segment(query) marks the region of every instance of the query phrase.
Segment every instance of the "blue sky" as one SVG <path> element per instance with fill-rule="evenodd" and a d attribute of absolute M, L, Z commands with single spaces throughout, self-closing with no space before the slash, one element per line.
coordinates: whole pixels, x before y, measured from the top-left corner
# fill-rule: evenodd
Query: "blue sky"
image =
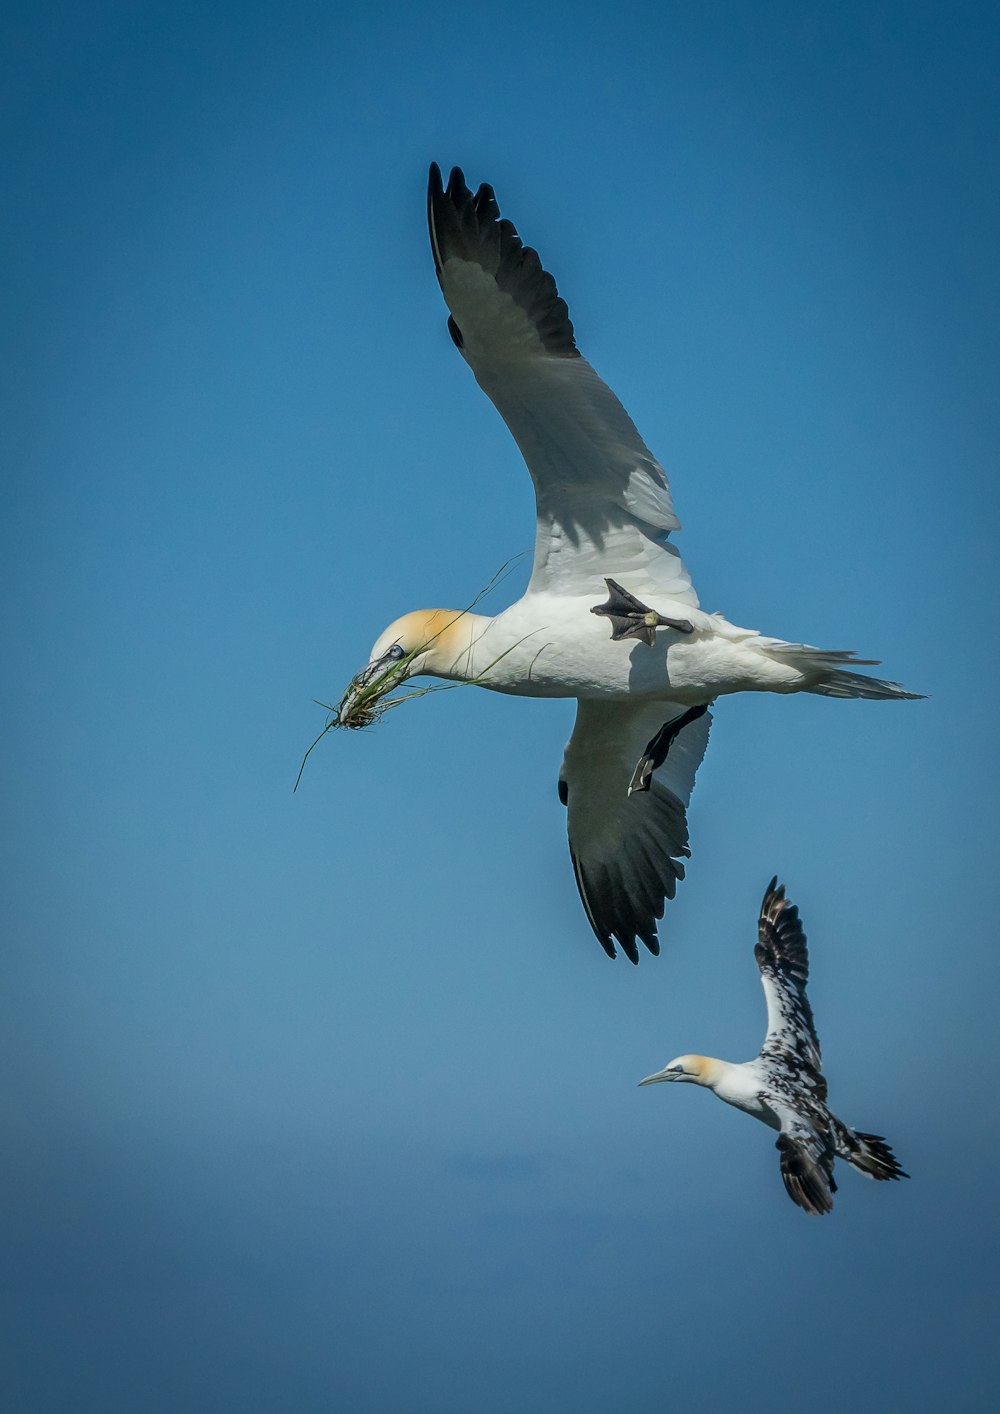
<path fill-rule="evenodd" d="M 121 4 L 7 8 L 2 360 L 5 761 L 4 977 L 1 998 L 3 1408 L 13 1411 L 449 1411 L 765 1411 L 791 1384 L 818 1414 L 841 1408 L 974 1411 L 992 1404 L 995 1211 L 995 802 L 998 230 L 997 17 L 988 4 L 851 3 L 468 6 Z M 555 779 L 573 708 L 462 689 L 409 704 L 368 734 L 327 736 L 292 795 L 300 756 L 384 624 L 408 608 L 466 604 L 504 561 L 532 544 L 531 486 L 508 434 L 451 347 L 424 232 L 424 184 L 430 159 L 495 185 L 502 208 L 557 276 L 584 351 L 619 394 L 671 476 L 684 553 L 705 607 L 785 638 L 859 650 L 930 700 L 896 705 L 750 697 L 722 702 L 691 809 L 694 855 L 655 962 L 610 964 L 590 935 L 572 884 Z M 758 1049 L 764 1016 L 752 948 L 759 895 L 775 871 L 801 906 L 813 953 L 812 992 L 834 1105 L 847 1121 L 889 1136 L 913 1181 L 879 1187 L 845 1172 L 833 1217 L 810 1221 L 785 1198 L 770 1134 L 697 1091 L 637 1091 L 634 1082 L 682 1050 L 745 1059 Z"/>

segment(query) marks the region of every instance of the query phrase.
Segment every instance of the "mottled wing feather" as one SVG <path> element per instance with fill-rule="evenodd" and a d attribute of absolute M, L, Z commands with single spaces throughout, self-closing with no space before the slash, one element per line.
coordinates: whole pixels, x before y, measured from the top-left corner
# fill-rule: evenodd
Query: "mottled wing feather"
<path fill-rule="evenodd" d="M 775 1107 L 781 1126 L 776 1146 L 779 1152 L 781 1173 L 786 1190 L 794 1202 L 810 1214 L 821 1215 L 831 1211 L 837 1186 L 833 1176 L 835 1149 L 833 1137 L 828 1127 L 818 1128 L 796 1110 Z"/>
<path fill-rule="evenodd" d="M 524 245 L 510 221 L 502 220 L 492 188 L 484 183 L 474 195 L 456 167 L 445 189 L 438 166 L 430 167 L 428 206 L 431 245 L 438 279 L 450 312 L 449 329 L 478 382 L 501 414 L 524 457 L 535 486 L 537 509 L 535 563 L 529 591 L 590 594 L 608 573 L 633 591 L 697 608 L 697 598 L 677 551 L 665 542 L 668 532 L 678 527 L 667 478 L 614 393 L 579 354 L 567 308 L 535 251 Z"/>
<path fill-rule="evenodd" d="M 674 897 L 677 881 L 684 878 L 683 858 L 690 856 L 686 810 L 695 774 L 706 749 L 711 717 L 707 712 L 684 728 L 672 743 L 665 761 L 653 775 L 648 791 L 627 793 L 635 763 L 665 720 L 685 712 L 681 704 L 579 702 L 575 728 L 566 749 L 559 785 L 560 797 L 566 805 L 570 851 L 581 900 L 595 934 L 610 957 L 616 956 L 615 940 L 634 964 L 638 961 L 640 940 L 653 955 L 660 951 L 655 922 L 662 918 L 666 900 Z"/>
<path fill-rule="evenodd" d="M 820 1047 L 806 990 L 808 975 L 808 955 L 806 942 L 797 907 L 786 899 L 784 889 L 774 878 L 768 887 L 761 906 L 755 952 L 767 1004 L 768 1028 L 760 1057 L 786 1061 L 795 1071 L 809 1074 L 815 1091 L 825 1096 L 825 1082 L 820 1085 L 822 1063 Z"/>

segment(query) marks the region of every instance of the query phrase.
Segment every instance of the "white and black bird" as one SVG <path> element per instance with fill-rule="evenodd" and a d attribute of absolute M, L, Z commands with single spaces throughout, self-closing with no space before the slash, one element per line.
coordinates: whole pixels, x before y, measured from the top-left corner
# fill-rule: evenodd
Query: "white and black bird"
<path fill-rule="evenodd" d="M 711 1089 L 721 1099 L 779 1131 L 777 1143 L 782 1177 L 789 1196 L 808 1213 L 819 1215 L 831 1212 L 837 1186 L 833 1176 L 834 1161 L 838 1156 L 871 1179 L 892 1180 L 907 1177 L 883 1137 L 851 1129 L 828 1108 L 819 1043 L 807 994 L 808 952 L 797 907 L 790 903 L 774 878 L 768 886 L 761 908 L 755 952 L 767 1004 L 768 1030 L 758 1058 L 739 1064 L 700 1055 L 681 1055 L 638 1083 L 642 1085 L 668 1081 L 689 1082 Z"/>
<path fill-rule="evenodd" d="M 577 718 L 558 779 L 576 880 L 589 922 L 609 957 L 616 956 L 615 940 L 635 963 L 640 940 L 653 954 L 659 951 L 656 926 L 690 855 L 685 809 L 709 733 L 708 704 L 721 695 L 747 691 L 814 693 L 836 698 L 900 699 L 915 696 L 896 684 L 853 671 L 875 661 L 764 636 L 701 609 L 688 573 L 668 536 L 679 528 L 666 475 L 613 392 L 579 354 L 567 307 L 535 251 L 524 245 L 486 183 L 473 195 L 457 167 L 445 188 L 437 165 L 430 168 L 428 208 L 431 246 L 454 343 L 513 434 L 534 482 L 537 510 L 533 572 L 524 597 L 494 617 L 462 610 L 434 609 L 409 612 L 382 632 L 341 706 L 340 724 L 351 725 L 354 705 L 385 694 L 409 677 L 426 674 L 520 696 L 578 699 Z"/>

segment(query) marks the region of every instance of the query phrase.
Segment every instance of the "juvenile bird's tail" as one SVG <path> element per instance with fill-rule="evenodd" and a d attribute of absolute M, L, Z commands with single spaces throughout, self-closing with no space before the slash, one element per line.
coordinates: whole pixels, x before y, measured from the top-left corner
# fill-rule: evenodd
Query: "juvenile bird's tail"
<path fill-rule="evenodd" d="M 814 694 L 837 698 L 859 698 L 873 700 L 919 700 L 925 695 L 908 691 L 896 682 L 876 678 L 851 670 L 857 666 L 877 666 L 880 660 L 859 659 L 852 651 L 822 650 L 809 645 L 781 643 L 775 646 L 767 645 L 771 654 L 810 677 L 815 675 L 815 681 L 803 686 L 800 690 Z"/>
<path fill-rule="evenodd" d="M 849 1162 L 856 1170 L 876 1180 L 896 1180 L 910 1176 L 902 1169 L 888 1144 L 883 1137 L 859 1131 L 848 1130 L 845 1125 L 843 1135 L 838 1134 L 837 1153 Z"/>

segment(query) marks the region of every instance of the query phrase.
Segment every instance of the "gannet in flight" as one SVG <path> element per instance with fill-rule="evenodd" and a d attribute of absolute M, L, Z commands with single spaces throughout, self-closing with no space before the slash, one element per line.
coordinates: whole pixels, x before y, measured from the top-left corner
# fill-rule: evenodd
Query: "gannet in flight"
<path fill-rule="evenodd" d="M 577 351 L 572 323 L 552 277 L 500 212 L 491 187 L 484 183 L 474 196 L 456 167 L 445 190 L 438 165 L 431 165 L 428 207 L 431 245 L 452 339 L 516 440 L 535 484 L 537 518 L 533 573 L 523 598 L 493 618 L 469 611 L 435 609 L 408 613 L 385 629 L 341 703 L 337 725 L 361 725 L 368 719 L 361 710 L 409 677 L 424 674 L 522 696 L 578 698 L 577 717 L 558 779 L 559 797 L 566 806 L 571 857 L 583 907 L 598 939 L 611 958 L 617 941 L 633 963 L 638 961 L 637 938 L 655 955 L 659 949 L 656 926 L 690 855 L 685 808 L 710 732 L 707 705 L 719 696 L 748 690 L 878 699 L 914 697 L 898 686 L 851 670 L 874 661 L 763 636 L 700 609 L 690 578 L 668 534 L 679 527 L 666 476 L 617 398 Z"/>
<path fill-rule="evenodd" d="M 758 1058 L 740 1065 L 699 1055 L 682 1055 L 638 1084 L 680 1080 L 710 1088 L 721 1099 L 778 1130 L 781 1174 L 790 1198 L 809 1213 L 820 1215 L 831 1211 L 837 1185 L 832 1175 L 836 1155 L 867 1176 L 880 1181 L 907 1177 L 883 1137 L 850 1129 L 829 1110 L 819 1044 L 806 991 L 809 955 L 797 908 L 789 902 L 774 878 L 768 886 L 761 908 L 755 952 L 767 1004 L 768 1030 Z"/>

